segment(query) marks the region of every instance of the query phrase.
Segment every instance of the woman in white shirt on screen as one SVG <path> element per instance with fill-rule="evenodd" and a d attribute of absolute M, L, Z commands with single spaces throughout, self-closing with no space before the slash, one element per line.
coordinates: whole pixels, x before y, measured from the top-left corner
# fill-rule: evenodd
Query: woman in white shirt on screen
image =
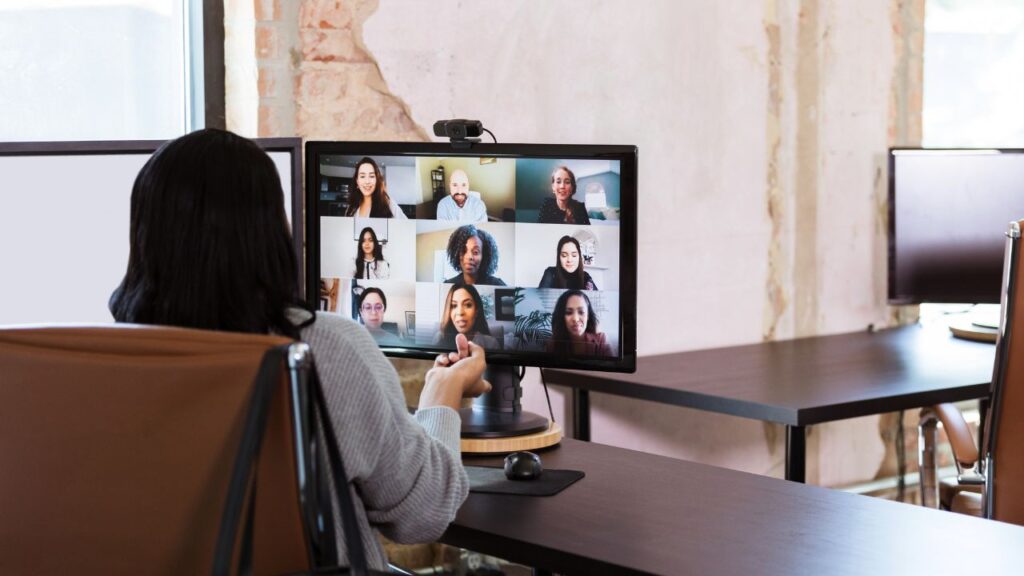
<path fill-rule="evenodd" d="M 357 163 L 355 173 L 353 177 L 354 185 L 349 192 L 349 206 L 345 216 L 356 217 L 389 218 L 406 219 L 405 215 L 397 204 L 389 196 L 386 189 L 386 184 L 383 174 L 378 165 L 372 158 L 364 157 Z"/>
<path fill-rule="evenodd" d="M 383 258 L 382 245 L 378 240 L 375 232 L 372 227 L 364 227 L 360 234 L 354 262 L 354 272 L 352 277 L 360 279 L 390 279 L 390 267 L 388 262 Z"/>

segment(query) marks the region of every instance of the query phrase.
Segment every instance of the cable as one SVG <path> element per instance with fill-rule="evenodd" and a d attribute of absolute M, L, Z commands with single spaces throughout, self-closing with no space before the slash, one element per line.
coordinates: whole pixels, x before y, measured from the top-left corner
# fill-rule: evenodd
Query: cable
<path fill-rule="evenodd" d="M 483 132 L 487 133 L 492 137 L 493 143 L 497 143 L 497 140 L 495 136 L 489 129 L 485 128 L 481 128 Z"/>
<path fill-rule="evenodd" d="M 544 375 L 543 369 L 539 369 L 540 377 L 544 390 L 546 398 L 550 416 L 552 424 L 555 424 L 555 419 L 548 390 L 548 389 Z"/>

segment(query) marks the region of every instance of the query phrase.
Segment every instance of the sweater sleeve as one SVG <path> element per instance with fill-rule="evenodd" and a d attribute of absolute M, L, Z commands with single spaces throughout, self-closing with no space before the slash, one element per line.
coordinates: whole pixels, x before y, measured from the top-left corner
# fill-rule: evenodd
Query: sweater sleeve
<path fill-rule="evenodd" d="M 388 538 L 400 543 L 429 542 L 440 537 L 468 494 L 469 482 L 460 460 L 459 445 L 460 418 L 455 410 L 445 407 L 430 408 L 413 417 L 408 413 L 396 372 L 366 331 L 353 323 L 337 317 L 318 315 L 306 339 L 313 349 L 332 420 L 338 435 L 348 474 L 365 508 L 367 520 Z"/>

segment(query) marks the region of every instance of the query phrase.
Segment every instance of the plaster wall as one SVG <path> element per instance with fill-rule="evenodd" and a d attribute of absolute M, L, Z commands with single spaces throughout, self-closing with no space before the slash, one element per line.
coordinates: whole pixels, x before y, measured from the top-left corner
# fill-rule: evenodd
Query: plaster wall
<path fill-rule="evenodd" d="M 292 114 L 296 134 L 307 138 L 424 140 L 434 120 L 456 117 L 478 118 L 504 142 L 631 143 L 640 149 L 638 352 L 650 354 L 882 327 L 898 319 L 884 301 L 884 152 L 888 145 L 913 143 L 919 120 L 919 27 L 924 11 L 922 0 L 761 0 L 651 0 L 646 2 L 565 0 L 561 2 L 463 2 L 280 0 L 280 13 L 294 12 L 296 45 L 281 48 L 291 55 L 293 111 L 280 106 L 277 113 Z M 779 426 L 609 396 L 593 395 L 593 440 L 762 473 L 781 475 L 783 433 Z M 878 416 L 812 428 L 809 443 L 808 481 L 833 486 L 874 477 L 884 457 Z M 529 370 L 525 385 L 527 409 L 547 413 L 536 370 Z M 552 394 L 556 416 L 567 416 L 565 393 Z M 271 103 L 261 85 L 261 103 Z M 843 449 L 842 463 L 831 461 Z M 856 443 L 857 455 L 844 452 Z"/>

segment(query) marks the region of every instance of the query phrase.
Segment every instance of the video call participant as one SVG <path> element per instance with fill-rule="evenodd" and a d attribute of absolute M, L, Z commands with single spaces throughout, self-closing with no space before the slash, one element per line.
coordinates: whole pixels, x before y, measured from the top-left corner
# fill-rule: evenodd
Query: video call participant
<path fill-rule="evenodd" d="M 382 245 L 378 240 L 373 227 L 364 227 L 360 234 L 360 240 L 356 248 L 353 277 L 360 279 L 390 279 L 390 267 L 388 262 L 383 258 Z"/>
<path fill-rule="evenodd" d="M 442 311 L 441 326 L 435 344 L 448 347 L 454 342 L 457 335 L 464 335 L 469 341 L 477 344 L 486 349 L 500 349 L 503 345 L 491 335 L 486 319 L 482 300 L 476 288 L 470 285 L 458 286 L 452 285 L 448 291 Z"/>
<path fill-rule="evenodd" d="M 383 322 L 387 307 L 387 300 L 383 291 L 375 286 L 364 289 L 357 299 L 357 305 L 360 322 L 364 325 L 373 338 L 380 344 L 387 345 L 400 345 L 404 344 L 403 340 L 397 335 L 383 329 Z"/>
<path fill-rule="evenodd" d="M 579 290 L 569 290 L 561 295 L 555 305 L 552 317 L 552 336 L 547 345 L 547 351 L 561 355 L 584 356 L 616 356 L 603 333 L 598 331 L 598 318 L 587 295 Z"/>
<path fill-rule="evenodd" d="M 312 348 L 345 466 L 362 531 L 370 567 L 386 572 L 387 559 L 374 531 L 401 542 L 433 542 L 446 529 L 468 494 L 469 481 L 460 459 L 460 405 L 462 396 L 476 396 L 490 388 L 481 378 L 486 363 L 483 348 L 460 338 L 454 351 L 438 356 L 427 375 L 416 416 L 409 415 L 395 369 L 362 327 L 343 316 L 305 311 L 299 293 L 298 268 L 284 208 L 282 187 L 273 160 L 253 142 L 226 131 L 205 128 L 162 145 L 141 170 L 132 189 L 129 259 L 125 276 L 111 297 L 109 305 L 115 321 L 286 336 L 307 342 Z M 348 564 L 340 516 L 334 516 L 340 564 Z"/>
<path fill-rule="evenodd" d="M 461 273 L 444 281 L 457 286 L 480 284 L 489 285 L 506 286 L 505 282 L 493 275 L 497 268 L 499 253 L 496 241 L 489 233 L 472 225 L 465 225 L 456 229 L 449 238 L 447 249 L 448 260 L 452 267 Z"/>
<path fill-rule="evenodd" d="M 463 169 L 457 169 L 451 173 L 449 181 L 449 194 L 438 203 L 437 214 L 437 220 L 446 220 L 468 222 L 487 222 L 487 209 L 483 200 L 470 194 L 468 174 Z"/>
<path fill-rule="evenodd" d="M 357 217 L 389 218 L 406 219 L 405 215 L 397 204 L 391 199 L 386 190 L 386 183 L 382 172 L 376 162 L 368 157 L 364 157 L 357 163 L 349 196 L 346 216 Z"/>
<path fill-rule="evenodd" d="M 556 251 L 556 266 L 546 268 L 538 287 L 543 288 L 564 288 L 582 290 L 597 290 L 596 285 L 590 275 L 585 271 L 578 240 L 570 236 L 563 236 L 558 243 Z"/>
<path fill-rule="evenodd" d="M 562 165 L 556 168 L 551 174 L 551 189 L 553 196 L 545 199 L 540 208 L 538 222 L 543 223 L 576 224 L 589 225 L 590 221 L 584 204 L 572 198 L 576 191 L 576 179 L 572 171 L 566 166 Z"/>

